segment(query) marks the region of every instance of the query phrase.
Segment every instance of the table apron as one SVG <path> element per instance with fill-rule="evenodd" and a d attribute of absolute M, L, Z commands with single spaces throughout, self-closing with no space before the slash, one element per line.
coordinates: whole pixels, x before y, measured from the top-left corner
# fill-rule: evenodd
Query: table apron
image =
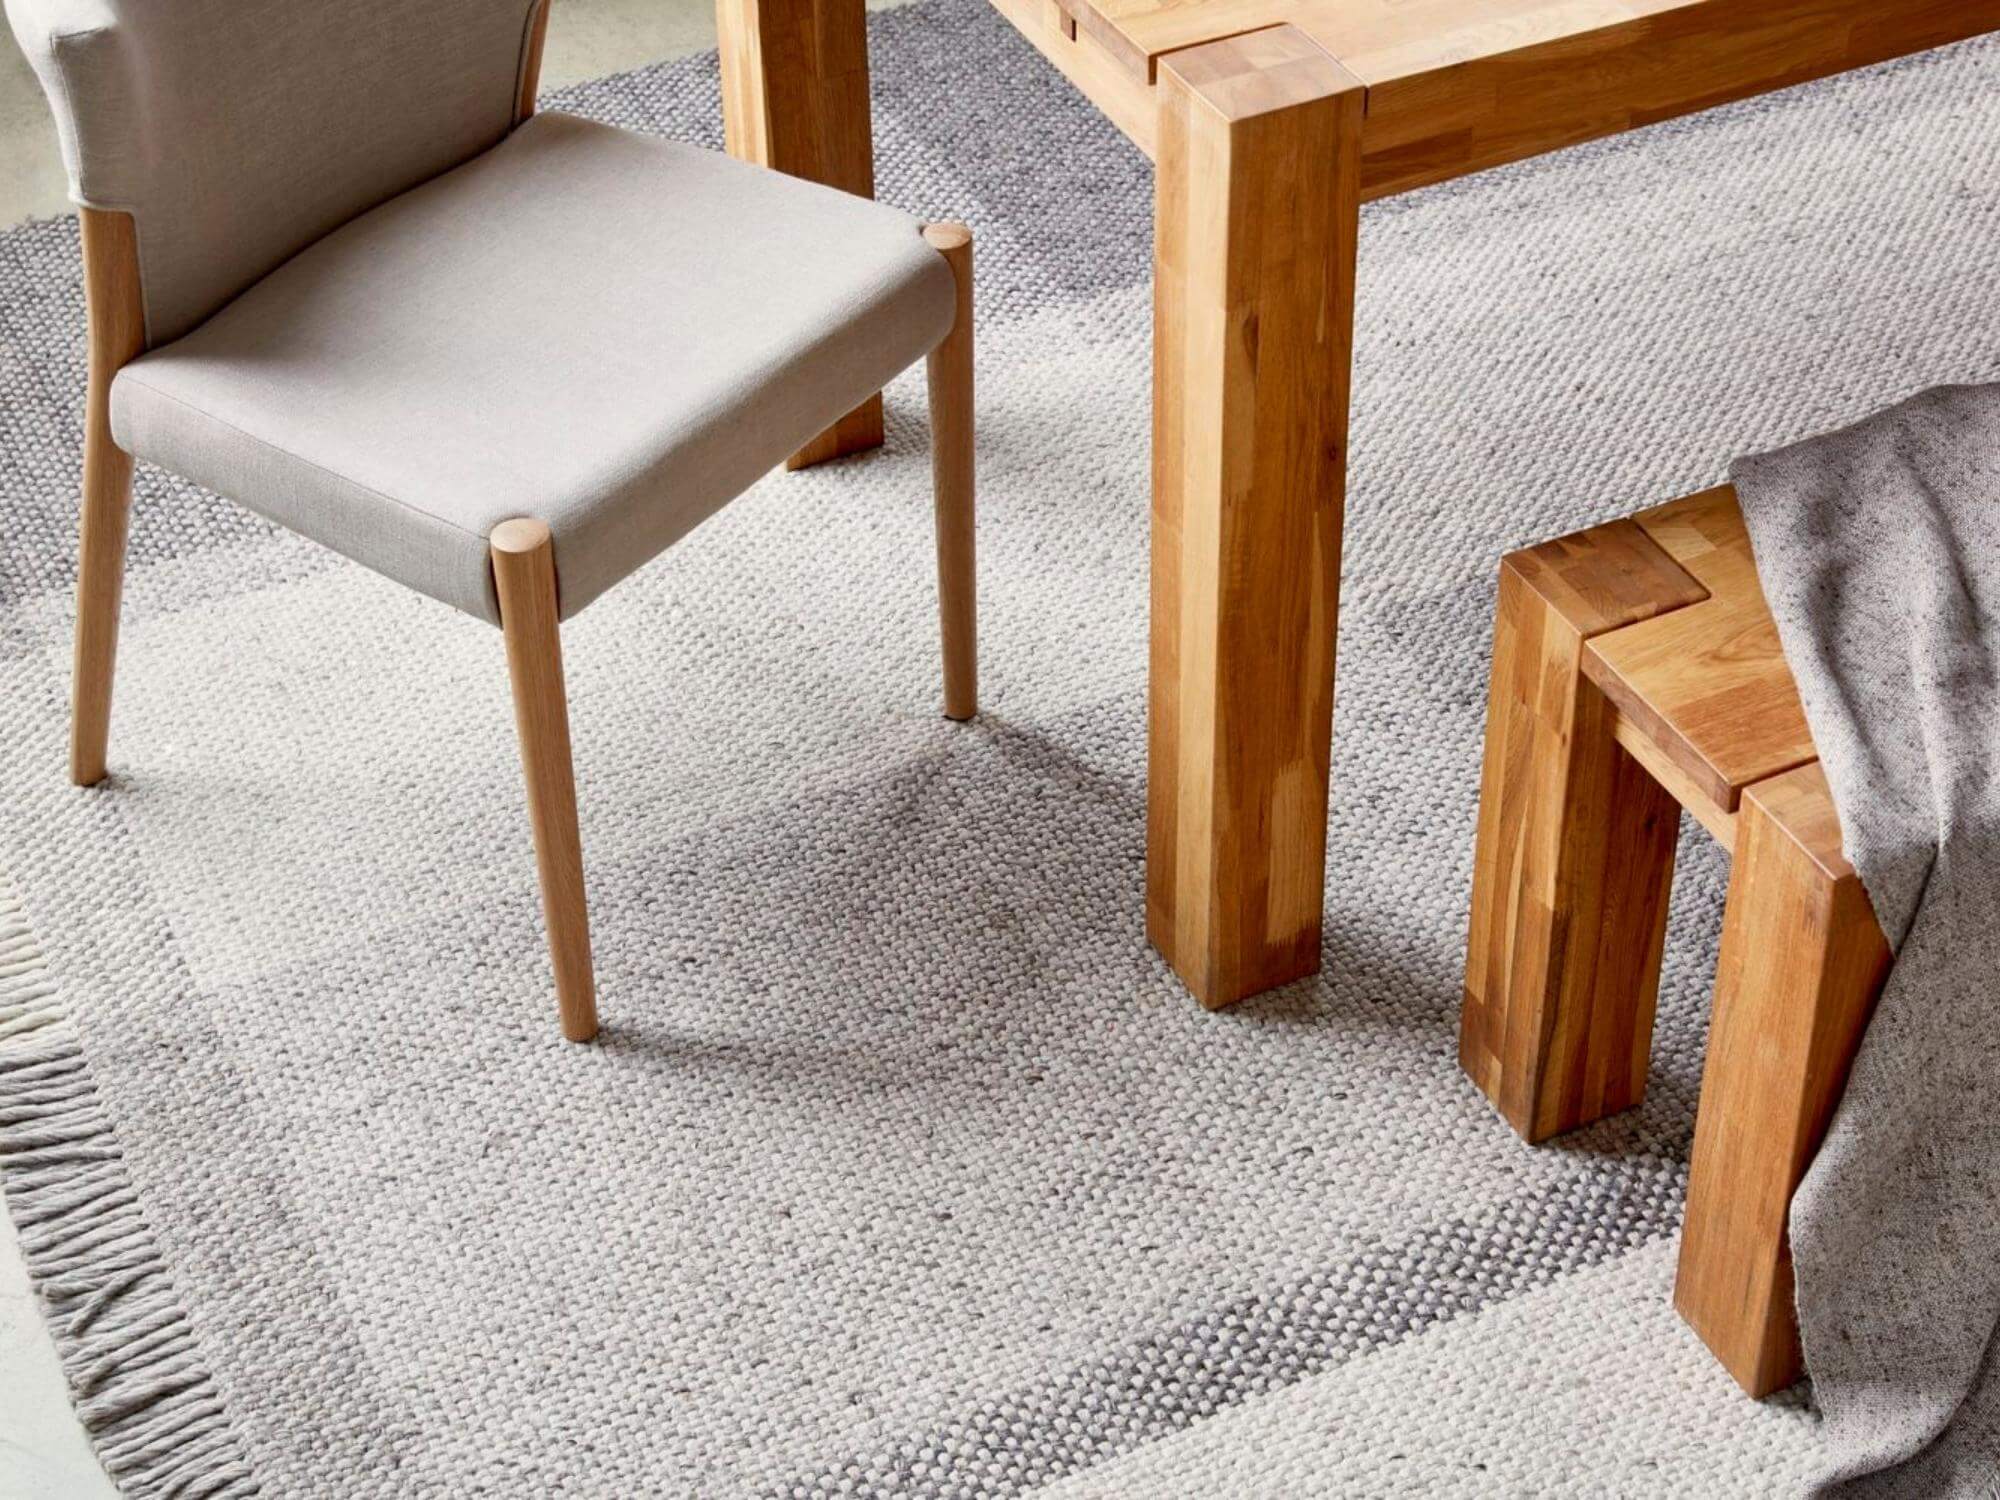
<path fill-rule="evenodd" d="M 1695 0 L 1614 23 L 1470 56 L 1441 42 L 1432 55 L 1412 48 L 1344 55 L 1332 45 L 1327 50 L 1366 86 L 1361 189 L 1364 200 L 1388 196 L 2000 29 L 2000 0 Z M 990 0 L 994 6 L 1148 156 L 1155 153 L 1157 63 L 1176 49 L 1289 22 L 1313 36 L 1316 14 L 1332 9 L 1333 0 L 1214 0 L 1152 12 L 1173 21 L 1172 31 L 1148 30 L 1133 19 L 1112 19 L 1089 0 Z M 1174 44 L 1155 46 L 1149 39 L 1164 33 Z M 1327 21 L 1316 39 L 1326 46 Z"/>

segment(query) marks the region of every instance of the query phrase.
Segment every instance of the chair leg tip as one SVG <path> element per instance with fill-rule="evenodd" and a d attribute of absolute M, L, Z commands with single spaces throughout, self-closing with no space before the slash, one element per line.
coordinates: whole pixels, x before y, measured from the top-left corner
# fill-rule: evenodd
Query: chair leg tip
<path fill-rule="evenodd" d="M 558 1017 L 561 1032 L 567 1041 L 577 1044 L 589 1043 L 598 1036 L 599 1022 L 593 987 L 587 986 L 580 1003 L 576 1003 L 575 998 L 558 994 Z"/>

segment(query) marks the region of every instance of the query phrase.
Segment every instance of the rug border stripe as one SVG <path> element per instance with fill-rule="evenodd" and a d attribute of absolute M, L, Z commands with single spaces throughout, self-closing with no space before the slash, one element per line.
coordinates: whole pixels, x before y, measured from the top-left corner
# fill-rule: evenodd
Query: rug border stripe
<path fill-rule="evenodd" d="M 251 1497 L 260 1491 L 144 1212 L 82 1047 L 12 882 L 0 871 L 0 1189 L 17 1230 L 23 1259 L 62 1364 L 69 1397 L 104 1469 L 124 1494 Z"/>

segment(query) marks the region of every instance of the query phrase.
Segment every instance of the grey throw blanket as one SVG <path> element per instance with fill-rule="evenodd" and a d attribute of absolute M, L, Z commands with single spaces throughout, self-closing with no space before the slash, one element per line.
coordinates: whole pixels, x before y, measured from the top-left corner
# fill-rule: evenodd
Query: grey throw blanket
<path fill-rule="evenodd" d="M 1937 388 L 1851 428 L 1737 464 L 1734 473 L 1762 577 L 1842 821 L 1847 848 L 1897 956 L 1829 1133 L 1793 1203 L 1791 1225 L 1806 1362 L 1834 1458 L 1823 1495 L 2000 1496 L 2000 929 L 2000 386 Z"/>

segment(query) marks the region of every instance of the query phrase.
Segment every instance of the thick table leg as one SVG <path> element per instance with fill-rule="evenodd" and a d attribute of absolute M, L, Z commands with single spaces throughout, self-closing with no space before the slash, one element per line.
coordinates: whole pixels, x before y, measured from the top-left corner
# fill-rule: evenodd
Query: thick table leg
<path fill-rule="evenodd" d="M 1149 936 L 1204 1005 L 1214 1008 L 1316 971 L 1319 959 L 1358 201 L 1363 86 L 1296 29 L 1284 25 L 1169 54 L 1159 67 L 1147 902 Z"/>
<path fill-rule="evenodd" d="M 1757 1398 L 1791 1384 L 1801 1373 L 1792 1266 L 1786 1230 L 1790 1201 L 1825 1132 L 1888 967 L 1891 954 L 1860 881 L 1843 857 L 1839 821 L 1822 771 L 1816 762 L 1753 786 L 1742 798 L 1693 1154 L 1675 1300 L 1678 1309 L 1747 1392 Z"/>
<path fill-rule="evenodd" d="M 1587 638 L 1699 600 L 1705 592 L 1632 522 L 1620 521 L 1507 556 L 1501 570 L 1477 837 L 1460 1050 L 1461 1065 L 1521 1135 L 1534 1142 L 1634 1105 L 1644 1090 L 1679 814 L 1675 800 L 1614 739 L 1614 710 L 1582 670 Z"/>
<path fill-rule="evenodd" d="M 735 157 L 866 197 L 875 194 L 864 0 L 716 0 L 727 150 Z M 786 467 L 793 469 L 879 446 L 884 438 L 882 402 L 874 395 L 792 457 Z"/>

